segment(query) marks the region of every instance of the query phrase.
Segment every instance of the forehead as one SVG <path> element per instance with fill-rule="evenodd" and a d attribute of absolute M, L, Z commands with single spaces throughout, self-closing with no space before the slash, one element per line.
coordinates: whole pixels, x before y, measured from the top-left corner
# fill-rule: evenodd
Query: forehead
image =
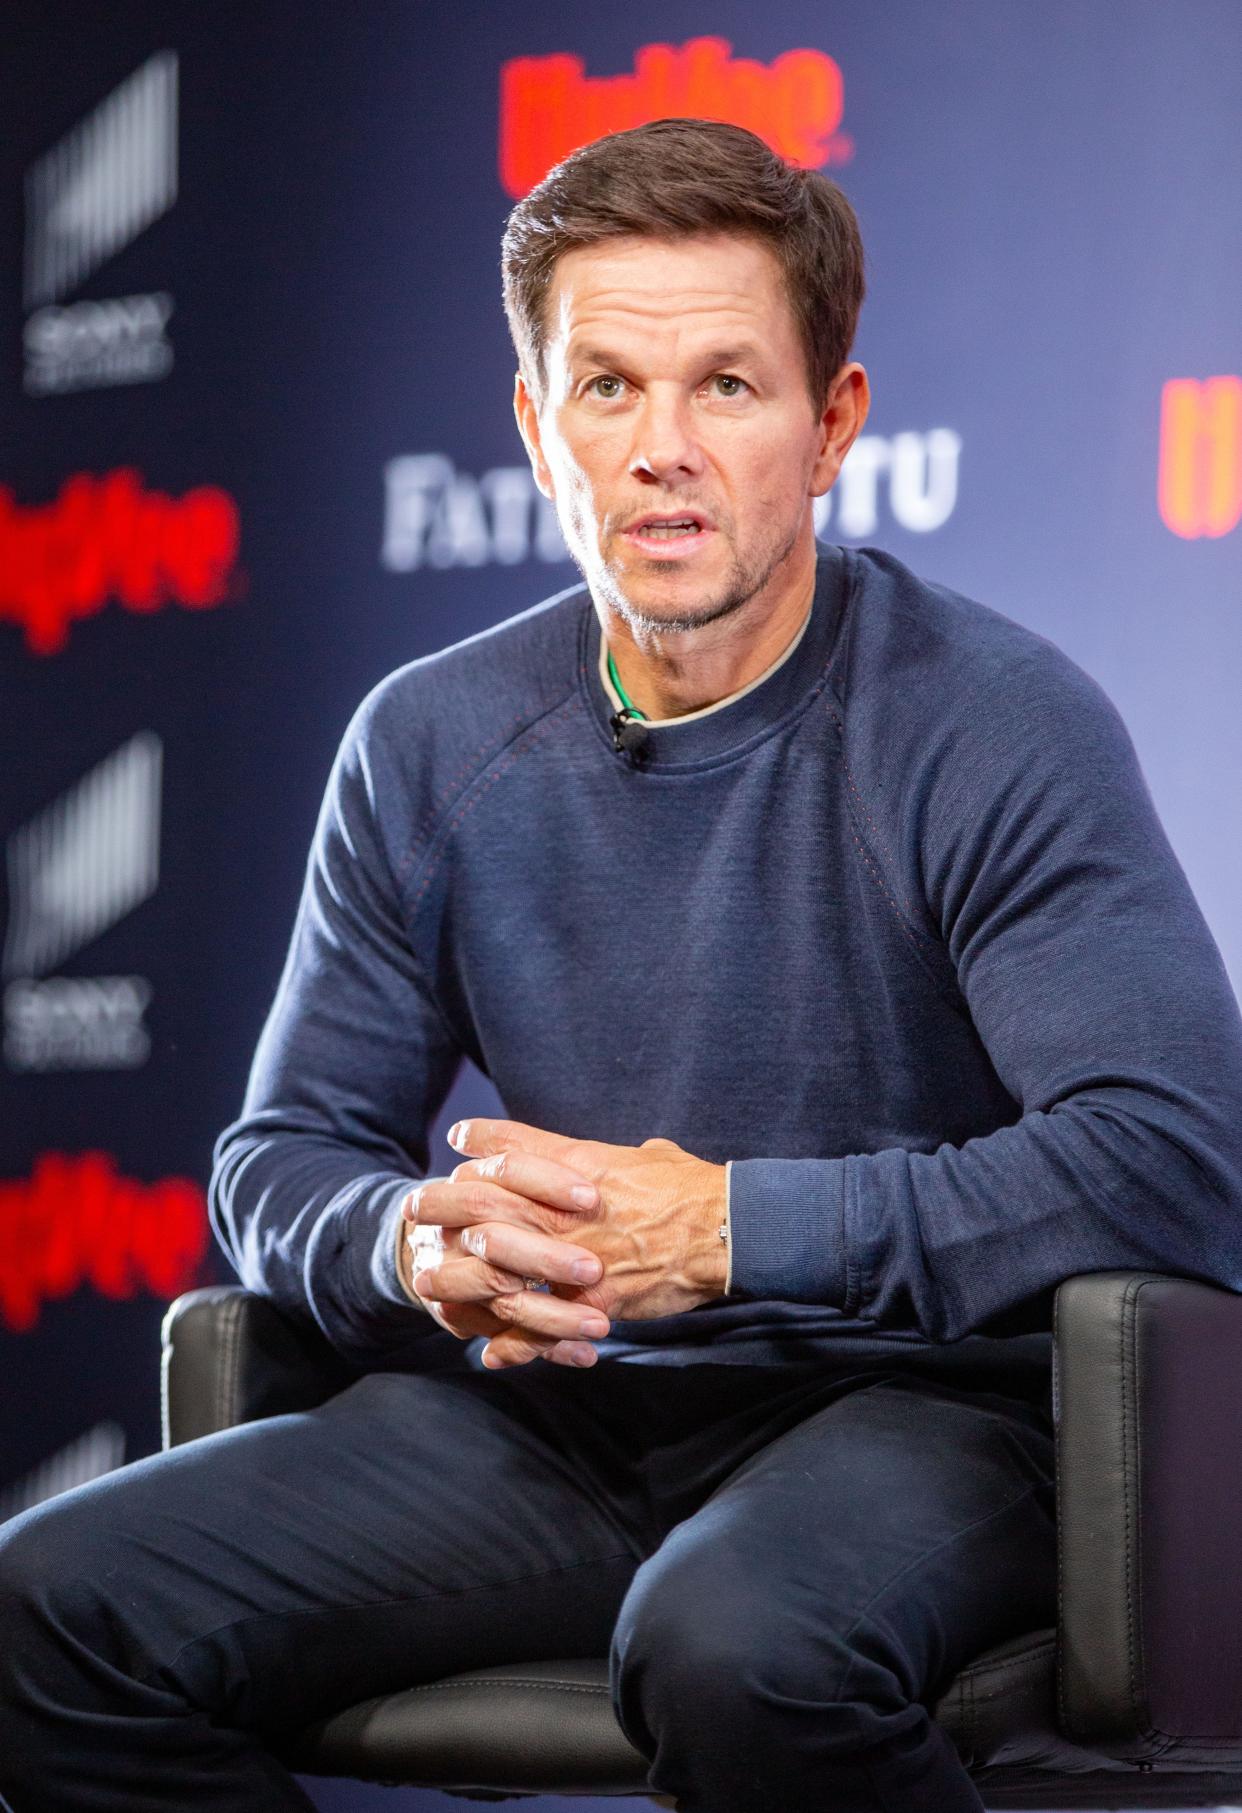
<path fill-rule="evenodd" d="M 795 345 L 796 326 L 776 254 L 757 238 L 714 233 L 673 240 L 625 236 L 565 252 L 557 262 L 549 291 L 545 316 L 548 348 L 570 353 L 605 332 L 678 337 L 740 333 Z"/>

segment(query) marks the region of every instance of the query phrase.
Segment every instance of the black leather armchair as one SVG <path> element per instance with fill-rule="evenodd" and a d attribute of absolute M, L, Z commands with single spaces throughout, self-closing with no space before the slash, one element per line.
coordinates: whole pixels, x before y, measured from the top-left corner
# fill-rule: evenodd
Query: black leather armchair
<path fill-rule="evenodd" d="M 932 1711 L 950 1735 L 989 1808 L 1067 1809 L 1213 1806 L 1242 1795 L 1242 1296 L 1193 1281 L 1143 1273 L 1105 1272 L 1068 1279 L 1056 1293 L 1054 1321 L 1059 1567 L 1058 1623 L 987 1652 L 941 1689 Z M 365 1702 L 307 1729 L 284 1753 L 289 1766 L 306 1773 L 439 1788 L 486 1801 L 531 1794 L 646 1795 L 646 1765 L 617 1726 L 608 1697 L 606 1659 L 481 1669 Z M 354 1377 L 322 1339 L 238 1288 L 193 1291 L 172 1304 L 164 1324 L 164 1444 L 170 1446 L 246 1421 L 319 1403 Z"/>

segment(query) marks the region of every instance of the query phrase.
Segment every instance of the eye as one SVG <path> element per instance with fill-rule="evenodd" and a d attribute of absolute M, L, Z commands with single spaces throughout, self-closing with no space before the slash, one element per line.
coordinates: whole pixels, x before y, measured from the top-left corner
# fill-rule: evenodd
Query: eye
<path fill-rule="evenodd" d="M 590 380 L 586 388 L 589 393 L 593 392 L 604 400 L 613 400 L 620 395 L 623 388 L 623 381 L 614 375 L 604 374 Z M 613 388 L 603 389 L 597 387 L 609 386 Z"/>
<path fill-rule="evenodd" d="M 710 381 L 721 387 L 720 394 L 730 398 L 739 396 L 749 388 L 744 381 L 734 374 L 724 373 L 717 373 Z"/>

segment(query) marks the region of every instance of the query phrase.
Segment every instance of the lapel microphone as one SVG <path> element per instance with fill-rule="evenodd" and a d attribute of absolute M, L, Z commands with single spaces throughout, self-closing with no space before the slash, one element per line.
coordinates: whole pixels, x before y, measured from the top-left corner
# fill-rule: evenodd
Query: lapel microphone
<path fill-rule="evenodd" d="M 639 765 L 646 757 L 649 734 L 645 723 L 632 707 L 626 706 L 611 715 L 609 721 L 613 732 L 614 748 L 618 753 L 628 754 L 632 764 Z"/>
<path fill-rule="evenodd" d="M 633 706 L 622 686 L 611 650 L 609 650 L 607 663 L 609 674 L 615 689 L 623 704 L 620 710 L 610 715 L 609 723 L 613 733 L 615 751 L 629 755 L 631 766 L 638 766 L 647 758 L 649 737 L 645 715 Z"/>

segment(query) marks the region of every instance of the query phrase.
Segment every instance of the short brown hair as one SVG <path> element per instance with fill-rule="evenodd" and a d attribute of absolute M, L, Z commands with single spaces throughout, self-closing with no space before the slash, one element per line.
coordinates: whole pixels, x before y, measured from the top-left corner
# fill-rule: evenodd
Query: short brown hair
<path fill-rule="evenodd" d="M 810 397 L 818 411 L 833 379 L 849 355 L 864 294 L 863 250 L 855 212 L 839 187 L 820 173 L 788 165 L 751 131 L 727 123 L 670 117 L 601 138 L 566 157 L 511 211 L 502 240 L 504 308 L 523 376 L 538 400 L 546 388 L 544 308 L 557 261 L 565 252 L 628 234 L 672 240 L 717 231 L 751 234 L 766 243 L 777 256 L 803 343 Z"/>

